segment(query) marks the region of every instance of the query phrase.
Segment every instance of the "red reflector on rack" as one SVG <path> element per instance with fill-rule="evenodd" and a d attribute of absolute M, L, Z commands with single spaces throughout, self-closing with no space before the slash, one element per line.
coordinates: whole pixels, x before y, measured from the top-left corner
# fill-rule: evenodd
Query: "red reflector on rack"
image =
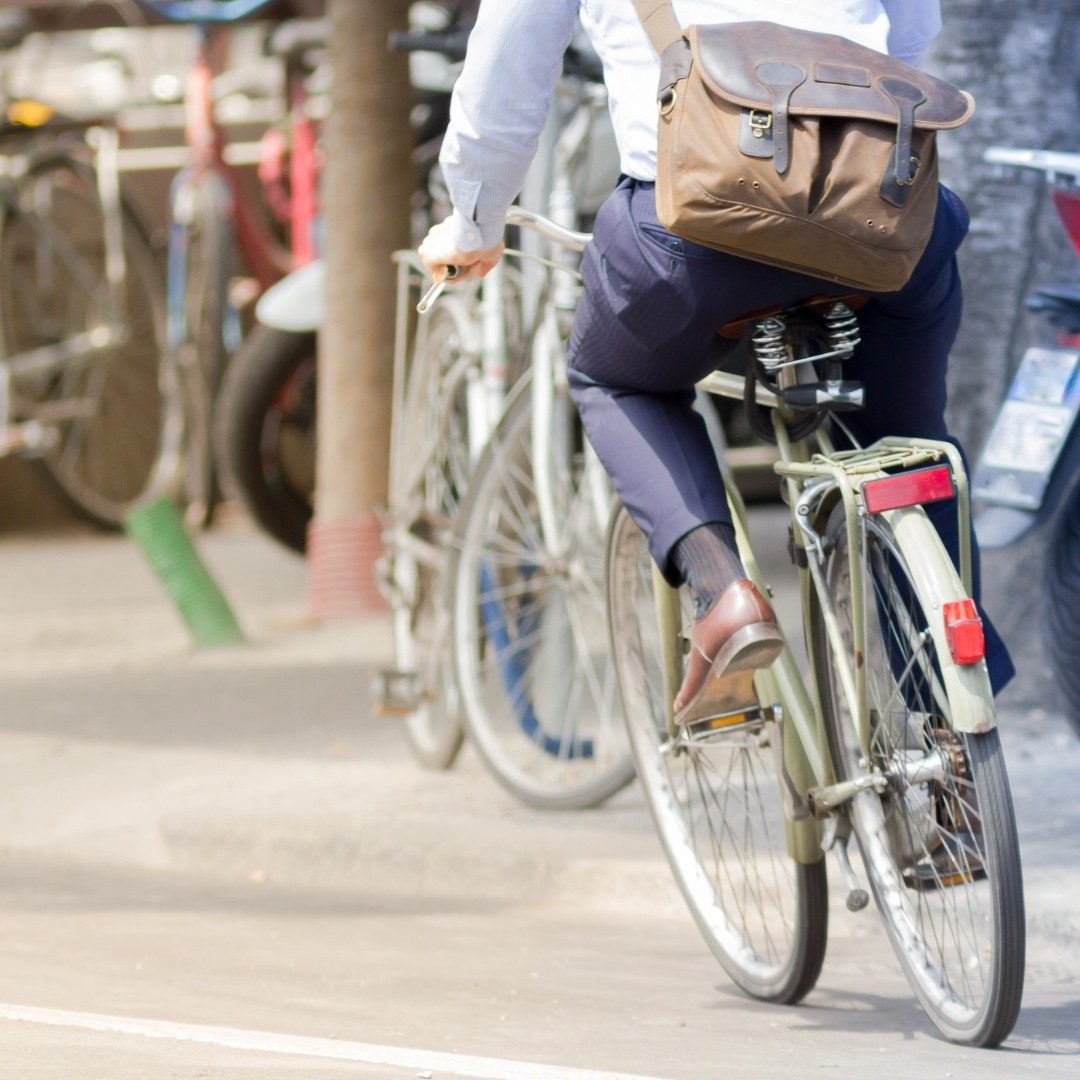
<path fill-rule="evenodd" d="M 975 664 L 985 658 L 985 641 L 982 623 L 972 599 L 965 599 L 958 601 L 944 603 L 944 618 L 949 649 L 954 662 L 959 665 Z"/>
<path fill-rule="evenodd" d="M 903 507 L 948 499 L 956 495 L 949 466 L 941 465 L 902 473 L 867 482 L 862 488 L 863 499 L 867 512 L 872 514 Z"/>

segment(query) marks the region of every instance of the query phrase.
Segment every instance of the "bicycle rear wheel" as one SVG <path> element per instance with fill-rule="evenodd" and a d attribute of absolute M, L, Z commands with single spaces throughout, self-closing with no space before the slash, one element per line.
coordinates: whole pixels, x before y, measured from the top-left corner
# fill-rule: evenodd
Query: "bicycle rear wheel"
<path fill-rule="evenodd" d="M 941 543 L 921 508 L 866 518 L 863 550 L 865 658 L 870 726 L 870 761 L 866 763 L 840 686 L 845 666 L 853 679 L 853 600 L 845 510 L 839 505 L 828 522 L 826 577 L 843 638 L 843 652 L 837 653 L 820 628 L 816 663 L 834 758 L 841 780 L 879 772 L 889 781 L 882 792 L 865 791 L 850 802 L 849 813 L 873 891 L 895 951 L 914 992 L 939 1030 L 953 1042 L 979 1046 L 997 1045 L 1010 1032 L 1020 1008 L 1025 952 L 1024 912 L 1019 851 L 1011 797 L 997 730 L 972 735 L 955 730 L 951 719 L 962 703 L 952 696 L 943 673 L 953 660 L 935 649 L 930 617 L 940 618 L 941 598 L 964 595 L 945 556 L 929 557 Z"/>
<path fill-rule="evenodd" d="M 117 289 L 110 288 L 106 270 L 106 221 L 92 168 L 73 158 L 62 155 L 41 158 L 5 192 L 0 237 L 0 335 L 4 356 L 15 357 L 12 388 L 14 418 L 38 421 L 54 433 L 55 441 L 42 460 L 52 480 L 75 508 L 104 527 L 117 528 L 135 503 L 164 493 L 174 480 L 181 428 L 179 389 L 175 371 L 164 348 L 165 326 L 162 279 L 157 258 L 133 213 L 122 207 L 124 278 Z M 80 340 L 90 338 L 92 347 L 77 348 L 65 359 L 20 371 L 17 356 Z M 97 348 L 92 339 L 111 335 L 113 342 Z"/>
<path fill-rule="evenodd" d="M 540 518 L 529 386 L 516 395 L 480 458 L 459 516 L 452 573 L 454 654 L 468 735 L 495 778 L 520 800 L 540 808 L 573 809 L 596 805 L 629 784 L 634 770 L 618 713 L 615 681 L 606 632 L 603 590 L 603 535 L 608 500 L 600 510 L 588 470 L 584 437 L 568 397 L 559 398 L 552 453 L 562 464 L 554 467 L 557 513 L 563 534 L 558 551 L 550 545 Z"/>
<path fill-rule="evenodd" d="M 637 769 L 663 847 L 688 906 L 709 947 L 734 982 L 750 996 L 775 1003 L 797 1003 L 814 987 L 822 967 L 827 939 L 828 899 L 824 859 L 804 865 L 788 856 L 787 831 L 773 741 L 778 737 L 771 721 L 762 720 L 740 730 L 672 742 L 668 736 L 651 560 L 644 536 L 623 508 L 613 522 L 608 541 L 608 603 L 612 642 L 626 722 Z M 684 625 L 691 620 L 689 595 L 683 590 Z"/>

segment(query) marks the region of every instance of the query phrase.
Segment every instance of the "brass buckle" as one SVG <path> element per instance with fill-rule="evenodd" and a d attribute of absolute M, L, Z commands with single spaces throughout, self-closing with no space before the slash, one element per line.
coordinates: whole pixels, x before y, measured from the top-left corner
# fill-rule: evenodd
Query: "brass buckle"
<path fill-rule="evenodd" d="M 675 87 L 671 87 L 660 95 L 657 100 L 658 110 L 660 116 L 666 116 L 670 114 L 674 108 L 677 100 L 677 91 Z"/>
<path fill-rule="evenodd" d="M 766 132 L 771 129 L 773 122 L 773 114 L 769 112 L 760 112 L 750 108 L 748 116 L 748 124 L 755 138 L 764 138 Z"/>
<path fill-rule="evenodd" d="M 913 154 L 909 159 L 909 164 L 913 167 L 910 176 L 907 180 L 900 179 L 898 175 L 895 182 L 900 186 L 910 186 L 914 184 L 921 167 L 921 160 L 918 156 Z"/>

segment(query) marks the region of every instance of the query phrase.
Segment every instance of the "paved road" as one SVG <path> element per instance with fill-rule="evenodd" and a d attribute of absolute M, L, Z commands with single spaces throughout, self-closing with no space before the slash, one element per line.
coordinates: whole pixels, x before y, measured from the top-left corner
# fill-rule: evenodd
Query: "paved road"
<path fill-rule="evenodd" d="M 202 550 L 253 640 L 242 648 L 195 653 L 157 584 L 126 540 L 79 532 L 0 540 L 0 942 L 0 1078 L 160 1078 L 487 1077 L 594 1080 L 610 1074 L 694 1080 L 738 1074 L 766 1078 L 875 1071 L 898 1077 L 1076 1076 L 1080 1060 L 1080 815 L 1075 796 L 1080 747 L 1058 716 L 1013 708 L 1002 717 L 1024 848 L 1031 950 L 1024 1011 L 1004 1052 L 974 1052 L 943 1045 L 914 1003 L 871 911 L 851 916 L 834 897 L 829 954 L 821 982 L 802 1008 L 781 1009 L 750 1002 L 734 992 L 696 933 L 668 875 L 636 787 L 594 812 L 549 816 L 526 810 L 502 793 L 467 752 L 453 772 L 432 775 L 414 767 L 395 723 L 368 717 L 367 672 L 388 659 L 383 616 L 314 628 L 304 622 L 304 567 L 234 520 L 204 540 Z M 776 522 L 767 513 L 758 517 L 767 536 Z"/>

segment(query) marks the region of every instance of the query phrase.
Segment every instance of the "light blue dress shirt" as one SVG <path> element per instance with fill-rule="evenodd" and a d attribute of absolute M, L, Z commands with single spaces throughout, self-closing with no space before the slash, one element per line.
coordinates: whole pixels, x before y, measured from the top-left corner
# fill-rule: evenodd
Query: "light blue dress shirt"
<path fill-rule="evenodd" d="M 453 93 L 450 124 L 442 147 L 441 162 L 454 207 L 453 236 L 462 252 L 492 247 L 503 235 L 506 211 L 520 191 L 543 128 L 563 55 L 579 18 L 602 62 L 623 173 L 642 180 L 655 180 L 657 117 L 655 99 L 660 63 L 630 0 L 482 0 L 464 67 Z M 768 0 L 675 0 L 675 10 L 681 26 L 764 19 L 804 29 L 835 33 L 918 66 L 941 26 L 939 0 Z"/>

